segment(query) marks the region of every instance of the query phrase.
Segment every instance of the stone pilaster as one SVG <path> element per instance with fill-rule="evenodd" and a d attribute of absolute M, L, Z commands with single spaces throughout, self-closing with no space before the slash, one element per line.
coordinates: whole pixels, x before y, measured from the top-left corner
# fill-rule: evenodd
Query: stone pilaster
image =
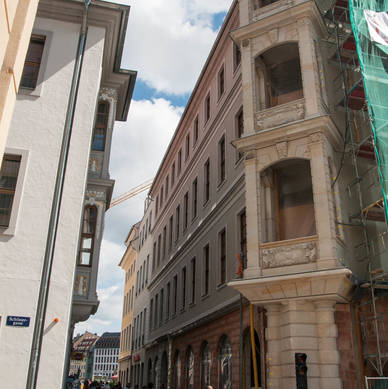
<path fill-rule="evenodd" d="M 320 378 L 319 389 L 342 389 L 342 384 L 339 372 L 340 357 L 337 344 L 337 339 L 338 331 L 335 322 L 335 300 L 324 300 L 315 302 L 317 321 L 317 330 L 319 354 L 320 372 Z"/>
<path fill-rule="evenodd" d="M 325 149 L 325 139 L 323 134 L 319 133 L 315 133 L 309 137 L 309 142 L 311 170 L 313 190 L 315 217 L 317 233 L 319 240 L 319 254 L 317 264 L 317 269 L 325 269 L 339 267 L 336 258 L 335 231 L 334 214 L 331 202 L 331 193 L 330 178 L 328 160 Z"/>
<path fill-rule="evenodd" d="M 267 379 L 267 386 L 272 389 L 281 388 L 281 380 L 282 376 L 281 365 L 281 345 L 280 322 L 280 318 L 281 304 L 270 304 L 265 306 L 267 319 L 267 327 L 265 331 L 265 336 L 267 343 L 266 365 L 267 369 L 266 373 Z"/>
<path fill-rule="evenodd" d="M 245 160 L 245 170 L 246 202 L 247 228 L 247 267 L 244 271 L 244 278 L 252 278 L 260 276 L 259 259 L 259 248 L 260 236 L 258 220 L 259 214 L 260 190 L 260 175 L 257 169 L 257 162 L 255 152 L 251 152 Z"/>

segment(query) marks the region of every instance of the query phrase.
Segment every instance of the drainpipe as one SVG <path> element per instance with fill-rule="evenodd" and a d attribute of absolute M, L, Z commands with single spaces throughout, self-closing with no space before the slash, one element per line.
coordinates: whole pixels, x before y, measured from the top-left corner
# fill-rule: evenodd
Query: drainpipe
<path fill-rule="evenodd" d="M 68 156 L 78 91 L 80 77 L 87 33 L 87 16 L 88 10 L 91 0 L 85 0 L 80 34 L 69 98 L 58 165 L 55 185 L 50 217 L 43 265 L 36 313 L 29 365 L 28 367 L 26 389 L 36 389 L 43 338 L 44 327 L 48 298 L 51 275 L 60 210 Z"/>

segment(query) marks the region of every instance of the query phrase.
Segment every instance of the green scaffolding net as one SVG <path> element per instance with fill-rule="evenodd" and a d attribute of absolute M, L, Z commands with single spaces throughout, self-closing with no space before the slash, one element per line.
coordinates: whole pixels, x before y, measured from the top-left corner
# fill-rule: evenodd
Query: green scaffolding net
<path fill-rule="evenodd" d="M 388 0 L 349 0 L 350 17 L 357 48 L 368 106 L 368 107 L 374 139 L 375 149 L 382 189 L 386 220 L 388 220 L 388 206 L 387 202 L 388 184 L 388 13 Z"/>

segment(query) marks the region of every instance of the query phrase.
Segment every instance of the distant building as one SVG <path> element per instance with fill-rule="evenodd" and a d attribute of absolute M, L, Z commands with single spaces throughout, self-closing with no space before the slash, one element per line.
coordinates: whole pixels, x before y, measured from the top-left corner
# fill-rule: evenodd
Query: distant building
<path fill-rule="evenodd" d="M 107 332 L 101 336 L 95 344 L 94 349 L 93 374 L 93 379 L 109 379 L 118 372 L 118 361 L 120 345 L 120 332 L 115 332 L 111 333 Z"/>
<path fill-rule="evenodd" d="M 72 352 L 70 358 L 70 362 L 69 375 L 77 375 L 82 380 L 88 378 L 86 371 L 87 360 L 94 344 L 98 340 L 99 336 L 95 334 L 89 332 L 85 332 L 85 333 L 75 338 L 74 339 Z"/>
<path fill-rule="evenodd" d="M 131 382 L 131 370 L 132 350 L 131 339 L 132 341 L 133 321 L 133 312 L 136 274 L 135 270 L 136 264 L 136 257 L 139 240 L 139 236 L 138 223 L 131 228 L 131 229 L 125 242 L 127 248 L 119 265 L 125 272 L 124 296 L 123 303 L 122 325 L 121 329 L 119 363 L 119 380 L 123 383 Z M 146 273 L 146 269 L 144 269 L 144 274 Z"/>

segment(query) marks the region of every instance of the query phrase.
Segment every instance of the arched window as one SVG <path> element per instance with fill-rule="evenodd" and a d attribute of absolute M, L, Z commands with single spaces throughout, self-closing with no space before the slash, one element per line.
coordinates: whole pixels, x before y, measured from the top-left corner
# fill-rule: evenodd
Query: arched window
<path fill-rule="evenodd" d="M 189 347 L 186 354 L 186 388 L 189 389 L 193 389 L 194 387 L 194 354 L 192 349 L 189 345 Z"/>
<path fill-rule="evenodd" d="M 81 240 L 79 256 L 79 265 L 87 266 L 91 266 L 92 262 L 93 249 L 96 229 L 97 211 L 97 207 L 88 205 L 84 207 L 84 212 L 82 225 Z"/>
<path fill-rule="evenodd" d="M 256 58 L 255 64 L 257 77 L 256 87 L 257 91 L 258 109 L 269 108 L 303 98 L 303 89 L 300 64 L 298 42 L 284 44 L 271 48 Z"/>
<path fill-rule="evenodd" d="M 230 342 L 227 336 L 224 336 L 221 340 L 220 344 L 219 355 L 219 380 L 220 384 L 219 389 L 232 389 L 232 350 Z"/>
<path fill-rule="evenodd" d="M 175 389 L 180 389 L 181 379 L 181 362 L 180 355 L 179 351 L 176 351 L 174 361 L 174 368 L 173 383 L 172 388 Z"/>
<path fill-rule="evenodd" d="M 201 389 L 207 389 L 207 388 L 210 384 L 211 361 L 211 357 L 210 348 L 207 342 L 204 342 L 201 353 L 201 371 L 200 369 L 201 377 Z"/>
<path fill-rule="evenodd" d="M 95 151 L 104 151 L 105 146 L 107 126 L 108 122 L 109 110 L 109 104 L 103 101 L 98 103 L 93 137 L 92 148 Z"/>
<path fill-rule="evenodd" d="M 284 240 L 315 235 L 316 232 L 312 184 L 310 165 L 309 160 L 297 159 L 280 162 L 266 169 L 261 176 L 262 187 L 263 205 L 262 211 L 265 217 L 263 219 L 265 225 L 263 229 L 264 233 L 263 240 L 265 242 Z"/>

